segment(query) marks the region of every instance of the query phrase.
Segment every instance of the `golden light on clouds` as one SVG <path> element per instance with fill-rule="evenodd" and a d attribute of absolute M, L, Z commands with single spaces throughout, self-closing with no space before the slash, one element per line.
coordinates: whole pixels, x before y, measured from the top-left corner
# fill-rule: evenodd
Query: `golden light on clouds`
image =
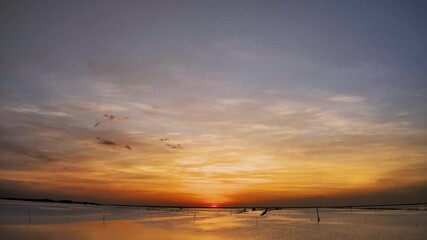
<path fill-rule="evenodd" d="M 135 103 L 129 104 L 134 108 L 126 109 L 124 103 L 121 115 L 130 117 L 123 120 L 105 121 L 97 127 L 93 127 L 93 119 L 102 118 L 102 110 L 82 124 L 87 129 L 54 146 L 66 152 L 70 144 L 81 156 L 73 156 L 72 152 L 61 156 L 60 161 L 53 161 L 33 169 L 3 170 L 2 179 L 8 181 L 19 181 L 25 187 L 33 191 L 48 192 L 54 188 L 59 195 L 73 195 L 99 199 L 112 199 L 116 201 L 181 204 L 189 205 L 220 206 L 247 203 L 265 202 L 269 199 L 288 199 L 326 197 L 361 191 L 367 192 L 394 188 L 427 180 L 422 171 L 409 176 L 396 174 L 415 165 L 424 163 L 425 147 L 411 144 L 405 140 L 425 133 L 412 131 L 404 124 L 399 123 L 387 124 L 346 116 L 347 111 L 355 110 L 354 114 L 372 115 L 372 109 L 362 102 L 344 101 L 347 106 L 341 109 L 322 109 L 321 104 L 314 104 L 279 101 L 275 103 L 261 103 L 257 101 L 225 99 L 214 103 L 225 107 L 198 106 L 205 109 L 205 114 L 195 113 L 197 121 L 188 117 L 192 112 L 164 108 L 164 112 L 151 116 L 142 111 L 136 114 Z M 57 130 L 36 128 L 32 131 L 39 137 L 53 139 L 65 137 Z M 95 136 L 105 134 L 119 143 L 132 145 L 131 151 L 119 145 L 103 145 L 96 141 Z M 167 147 L 161 138 L 182 144 L 185 149 L 174 149 Z M 27 157 L 34 158 L 34 154 L 59 152 L 48 145 Z M 15 114 L 30 113 L 21 109 L 9 109 Z M 54 113 L 63 120 L 73 118 L 67 115 Z M 46 111 L 34 110 L 30 114 L 40 112 L 44 116 Z M 174 122 L 169 122 L 170 115 L 175 116 Z M 102 105 L 93 109 L 105 109 Z M 246 112 L 246 104 L 252 108 Z M 217 118 L 215 110 L 221 113 Z M 75 103 L 65 102 L 65 106 Z"/>

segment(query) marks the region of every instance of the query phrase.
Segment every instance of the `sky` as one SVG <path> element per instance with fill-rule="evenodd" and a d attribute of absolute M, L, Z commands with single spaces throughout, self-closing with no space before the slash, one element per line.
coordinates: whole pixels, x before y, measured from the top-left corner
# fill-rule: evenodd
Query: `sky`
<path fill-rule="evenodd" d="M 2 1 L 0 8 L 0 197 L 67 199 L 108 203 L 215 206 L 290 206 L 427 202 L 427 16 L 426 1 L 326 1 L 93 1 Z"/>

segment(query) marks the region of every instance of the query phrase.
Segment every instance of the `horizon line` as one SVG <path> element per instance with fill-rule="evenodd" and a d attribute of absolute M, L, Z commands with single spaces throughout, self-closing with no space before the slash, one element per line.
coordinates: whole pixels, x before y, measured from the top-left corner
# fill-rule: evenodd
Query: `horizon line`
<path fill-rule="evenodd" d="M 407 206 L 422 205 L 427 204 L 427 202 L 405 203 L 383 204 L 374 204 L 352 205 L 348 205 L 314 206 L 283 206 L 219 206 L 215 207 L 211 206 L 191 206 L 169 205 L 149 205 L 127 204 L 99 203 L 83 201 L 65 200 L 56 200 L 45 198 L 39 198 L 35 199 L 29 198 L 18 198 L 4 197 L 0 197 L 0 200 L 11 200 L 22 201 L 45 202 L 55 203 L 74 204 L 94 205 L 103 206 L 129 207 L 148 208 L 198 208 L 221 209 L 228 209 L 251 208 L 255 208 L 275 210 L 286 209 L 299 209 L 322 208 L 354 208 L 375 207 L 398 206 Z"/>

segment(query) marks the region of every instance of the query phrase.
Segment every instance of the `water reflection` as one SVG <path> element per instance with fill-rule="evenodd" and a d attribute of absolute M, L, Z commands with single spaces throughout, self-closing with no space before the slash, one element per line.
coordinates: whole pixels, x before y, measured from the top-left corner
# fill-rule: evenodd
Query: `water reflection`
<path fill-rule="evenodd" d="M 214 239 L 218 240 L 231 239 L 358 239 L 385 239 L 389 240 L 398 239 L 409 239 L 413 240 L 422 239 L 427 235 L 427 213 L 423 211 L 416 212 L 412 211 L 340 210 L 321 210 L 322 221 L 318 224 L 313 209 L 272 211 L 267 216 L 259 217 L 261 211 L 256 211 L 230 215 L 227 211 L 197 211 L 192 210 L 176 211 L 160 211 L 129 208 L 120 208 L 100 206 L 92 206 L 43 203 L 29 203 L 0 201 L 0 238 L 14 240 L 89 239 L 104 239 L 108 240 L 127 239 Z M 28 218 L 28 211 L 31 211 L 31 222 Z"/>

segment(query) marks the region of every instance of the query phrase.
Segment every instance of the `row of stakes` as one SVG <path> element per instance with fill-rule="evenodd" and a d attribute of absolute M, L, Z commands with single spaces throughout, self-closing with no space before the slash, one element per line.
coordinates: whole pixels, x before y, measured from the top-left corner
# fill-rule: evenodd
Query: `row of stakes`
<path fill-rule="evenodd" d="M 317 218 L 317 222 L 320 222 L 320 216 L 318 208 L 316 208 Z M 30 223 L 32 219 L 31 216 L 31 212 L 29 209 L 28 214 L 28 220 Z M 195 223 L 196 219 L 196 213 L 193 213 L 193 220 Z M 255 219 L 256 223 L 256 226 L 258 226 L 258 217 L 257 215 Z M 102 218 L 103 222 L 105 222 L 105 213 Z M 367 222 L 367 218 L 365 215 L 364 220 L 366 222 Z M 152 219 L 152 213 L 150 213 L 150 219 Z M 172 221 L 174 221 L 174 215 L 172 215 Z M 230 215 L 232 215 L 232 211 L 230 209 Z M 418 224 L 415 225 L 418 226 Z"/>
<path fill-rule="evenodd" d="M 31 216 L 31 212 L 29 209 L 28 214 L 28 220 L 30 223 L 32 219 Z M 320 222 L 320 218 L 318 208 L 316 208 L 317 214 L 318 222 Z M 193 213 L 193 220 L 195 223 L 196 219 L 196 213 Z M 103 222 L 105 222 L 105 213 L 102 218 Z M 256 217 L 256 225 L 258 225 L 258 223 L 257 218 L 259 217 Z M 152 221 L 152 213 L 150 213 L 150 218 Z M 174 215 L 172 215 L 172 221 L 174 221 Z M 230 215 L 232 215 L 232 211 L 230 209 Z M 365 223 L 366 221 L 366 216 L 365 218 Z"/>

